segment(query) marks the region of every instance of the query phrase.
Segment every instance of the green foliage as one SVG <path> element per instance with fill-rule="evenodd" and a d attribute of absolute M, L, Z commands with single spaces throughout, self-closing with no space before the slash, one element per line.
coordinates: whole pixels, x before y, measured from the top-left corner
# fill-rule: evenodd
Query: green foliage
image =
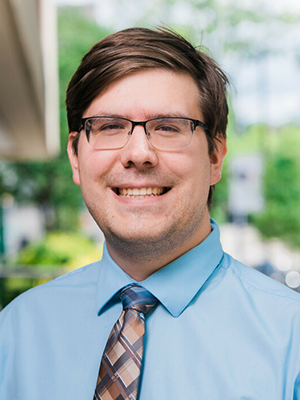
<path fill-rule="evenodd" d="M 0 278 L 0 311 L 16 297 L 25 291 L 39 284 L 37 280 L 29 278 Z"/>
<path fill-rule="evenodd" d="M 9 167 L 15 172 L 16 180 L 16 185 L 8 191 L 12 193 L 19 203 L 34 203 L 38 205 L 44 213 L 45 217 L 46 226 L 48 230 L 57 229 L 70 229 L 77 226 L 77 215 L 82 203 L 82 199 L 80 189 L 76 187 L 72 180 L 71 169 L 68 162 L 65 152 L 55 158 L 45 162 L 18 162 L 14 163 Z M 60 218 L 67 213 L 68 218 Z"/>
<path fill-rule="evenodd" d="M 48 234 L 40 241 L 28 244 L 19 254 L 15 262 L 19 272 L 17 275 L 5 278 L 0 278 L 0 310 L 21 293 L 33 287 L 44 283 L 61 274 L 98 260 L 102 258 L 102 246 L 96 245 L 88 238 L 75 232 L 53 232 Z"/>
<path fill-rule="evenodd" d="M 299 211 L 300 189 L 300 159 L 299 155 L 300 141 L 299 128 L 294 126 L 288 126 L 284 127 L 279 130 L 270 129 L 263 125 L 254 125 L 241 134 L 237 134 L 231 130 L 228 137 L 229 158 L 237 154 L 244 154 L 256 152 L 260 153 L 264 159 L 265 168 L 263 180 L 265 203 L 264 209 L 260 214 L 249 215 L 249 221 L 256 226 L 265 237 L 279 237 L 294 246 L 300 247 L 300 215 Z M 221 190 L 218 194 L 220 183 L 217 186 L 217 207 L 220 203 L 224 209 L 224 205 L 227 201 L 226 192 Z M 226 175 L 222 178 L 226 182 Z M 222 183 L 228 185 L 227 182 Z"/>
<path fill-rule="evenodd" d="M 264 184 L 266 204 L 264 211 L 259 215 L 254 215 L 252 218 L 253 222 L 265 237 L 280 237 L 292 245 L 300 247 L 300 214 L 299 210 L 300 192 L 300 160 L 299 156 L 300 142 L 299 128 L 291 127 L 287 127 L 278 132 L 269 133 L 269 147 L 266 151 L 265 171 Z"/>
<path fill-rule="evenodd" d="M 68 133 L 65 105 L 65 96 L 68 83 L 79 65 L 82 58 L 89 49 L 98 41 L 109 34 L 110 32 L 99 27 L 96 22 L 84 16 L 78 7 L 64 7 L 58 9 L 58 30 L 59 52 L 59 65 L 60 87 L 60 115 L 62 139 L 62 147 L 66 147 Z"/>
<path fill-rule="evenodd" d="M 17 264 L 25 266 L 27 265 L 31 266 L 34 265 L 38 267 L 55 267 L 59 266 L 78 267 L 100 259 L 102 255 L 102 248 L 94 244 L 91 240 L 76 232 L 53 232 L 48 234 L 40 241 L 30 244 L 20 251 L 17 260 Z"/>
<path fill-rule="evenodd" d="M 228 162 L 227 158 L 225 158 L 222 173 L 222 177 L 220 181 L 216 184 L 214 193 L 213 198 L 211 213 L 211 217 L 216 220 L 220 224 L 225 223 L 228 218 L 228 170 L 227 166 Z"/>

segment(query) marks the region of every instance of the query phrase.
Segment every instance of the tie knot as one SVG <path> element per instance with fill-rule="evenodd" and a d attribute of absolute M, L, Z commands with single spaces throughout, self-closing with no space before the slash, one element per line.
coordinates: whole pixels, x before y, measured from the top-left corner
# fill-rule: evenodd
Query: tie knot
<path fill-rule="evenodd" d="M 119 294 L 122 301 L 124 310 L 129 308 L 134 309 L 146 315 L 148 311 L 156 305 L 158 300 L 148 291 L 142 287 L 135 284 L 130 284 L 122 289 Z"/>

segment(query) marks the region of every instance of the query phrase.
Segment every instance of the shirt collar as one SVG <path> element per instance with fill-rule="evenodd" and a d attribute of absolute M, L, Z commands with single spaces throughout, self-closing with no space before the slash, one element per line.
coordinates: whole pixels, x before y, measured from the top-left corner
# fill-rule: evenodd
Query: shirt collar
<path fill-rule="evenodd" d="M 223 252 L 220 241 L 220 234 L 218 226 L 212 219 L 211 224 L 212 230 L 209 236 L 200 244 L 169 264 L 157 271 L 145 280 L 137 283 L 151 292 L 174 317 L 178 317 L 184 310 L 196 295 L 219 264 L 223 256 Z M 99 271 L 97 297 L 97 307 L 100 313 L 107 303 L 114 298 L 115 294 L 123 287 L 134 282 L 112 259 L 109 254 L 105 244 Z"/>
<path fill-rule="evenodd" d="M 135 281 L 121 269 L 114 261 L 111 257 L 109 253 L 107 248 L 106 243 L 104 243 L 103 250 L 103 255 L 101 260 L 99 263 L 99 272 L 97 286 L 97 308 L 100 314 L 108 303 L 113 299 L 118 291 L 125 286 Z"/>

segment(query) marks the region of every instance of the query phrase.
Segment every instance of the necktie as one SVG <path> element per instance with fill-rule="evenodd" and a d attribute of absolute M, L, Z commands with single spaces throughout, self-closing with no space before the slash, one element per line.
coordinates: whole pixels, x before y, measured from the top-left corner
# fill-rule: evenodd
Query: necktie
<path fill-rule="evenodd" d="M 140 373 L 143 355 L 143 349 L 145 329 L 145 316 L 149 310 L 157 304 L 157 299 L 145 289 L 135 284 L 131 284 L 122 289 L 119 294 L 123 304 L 123 312 L 111 331 L 102 359 L 99 372 L 97 384 L 94 396 L 94 400 L 136 400 L 138 391 Z"/>

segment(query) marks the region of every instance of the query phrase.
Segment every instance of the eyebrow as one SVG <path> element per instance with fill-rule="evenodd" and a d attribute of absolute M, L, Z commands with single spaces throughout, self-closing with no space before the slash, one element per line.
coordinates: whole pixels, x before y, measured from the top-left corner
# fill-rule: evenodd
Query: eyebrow
<path fill-rule="evenodd" d="M 191 118 L 191 117 L 181 112 L 161 113 L 162 112 L 158 113 L 153 113 L 147 114 L 147 118 L 145 120 L 157 119 L 162 118 L 176 117 L 181 118 Z M 121 118 L 130 119 L 129 117 L 116 113 L 111 114 L 105 113 L 100 113 L 100 112 L 93 116 L 98 117 L 108 117 Z"/>

